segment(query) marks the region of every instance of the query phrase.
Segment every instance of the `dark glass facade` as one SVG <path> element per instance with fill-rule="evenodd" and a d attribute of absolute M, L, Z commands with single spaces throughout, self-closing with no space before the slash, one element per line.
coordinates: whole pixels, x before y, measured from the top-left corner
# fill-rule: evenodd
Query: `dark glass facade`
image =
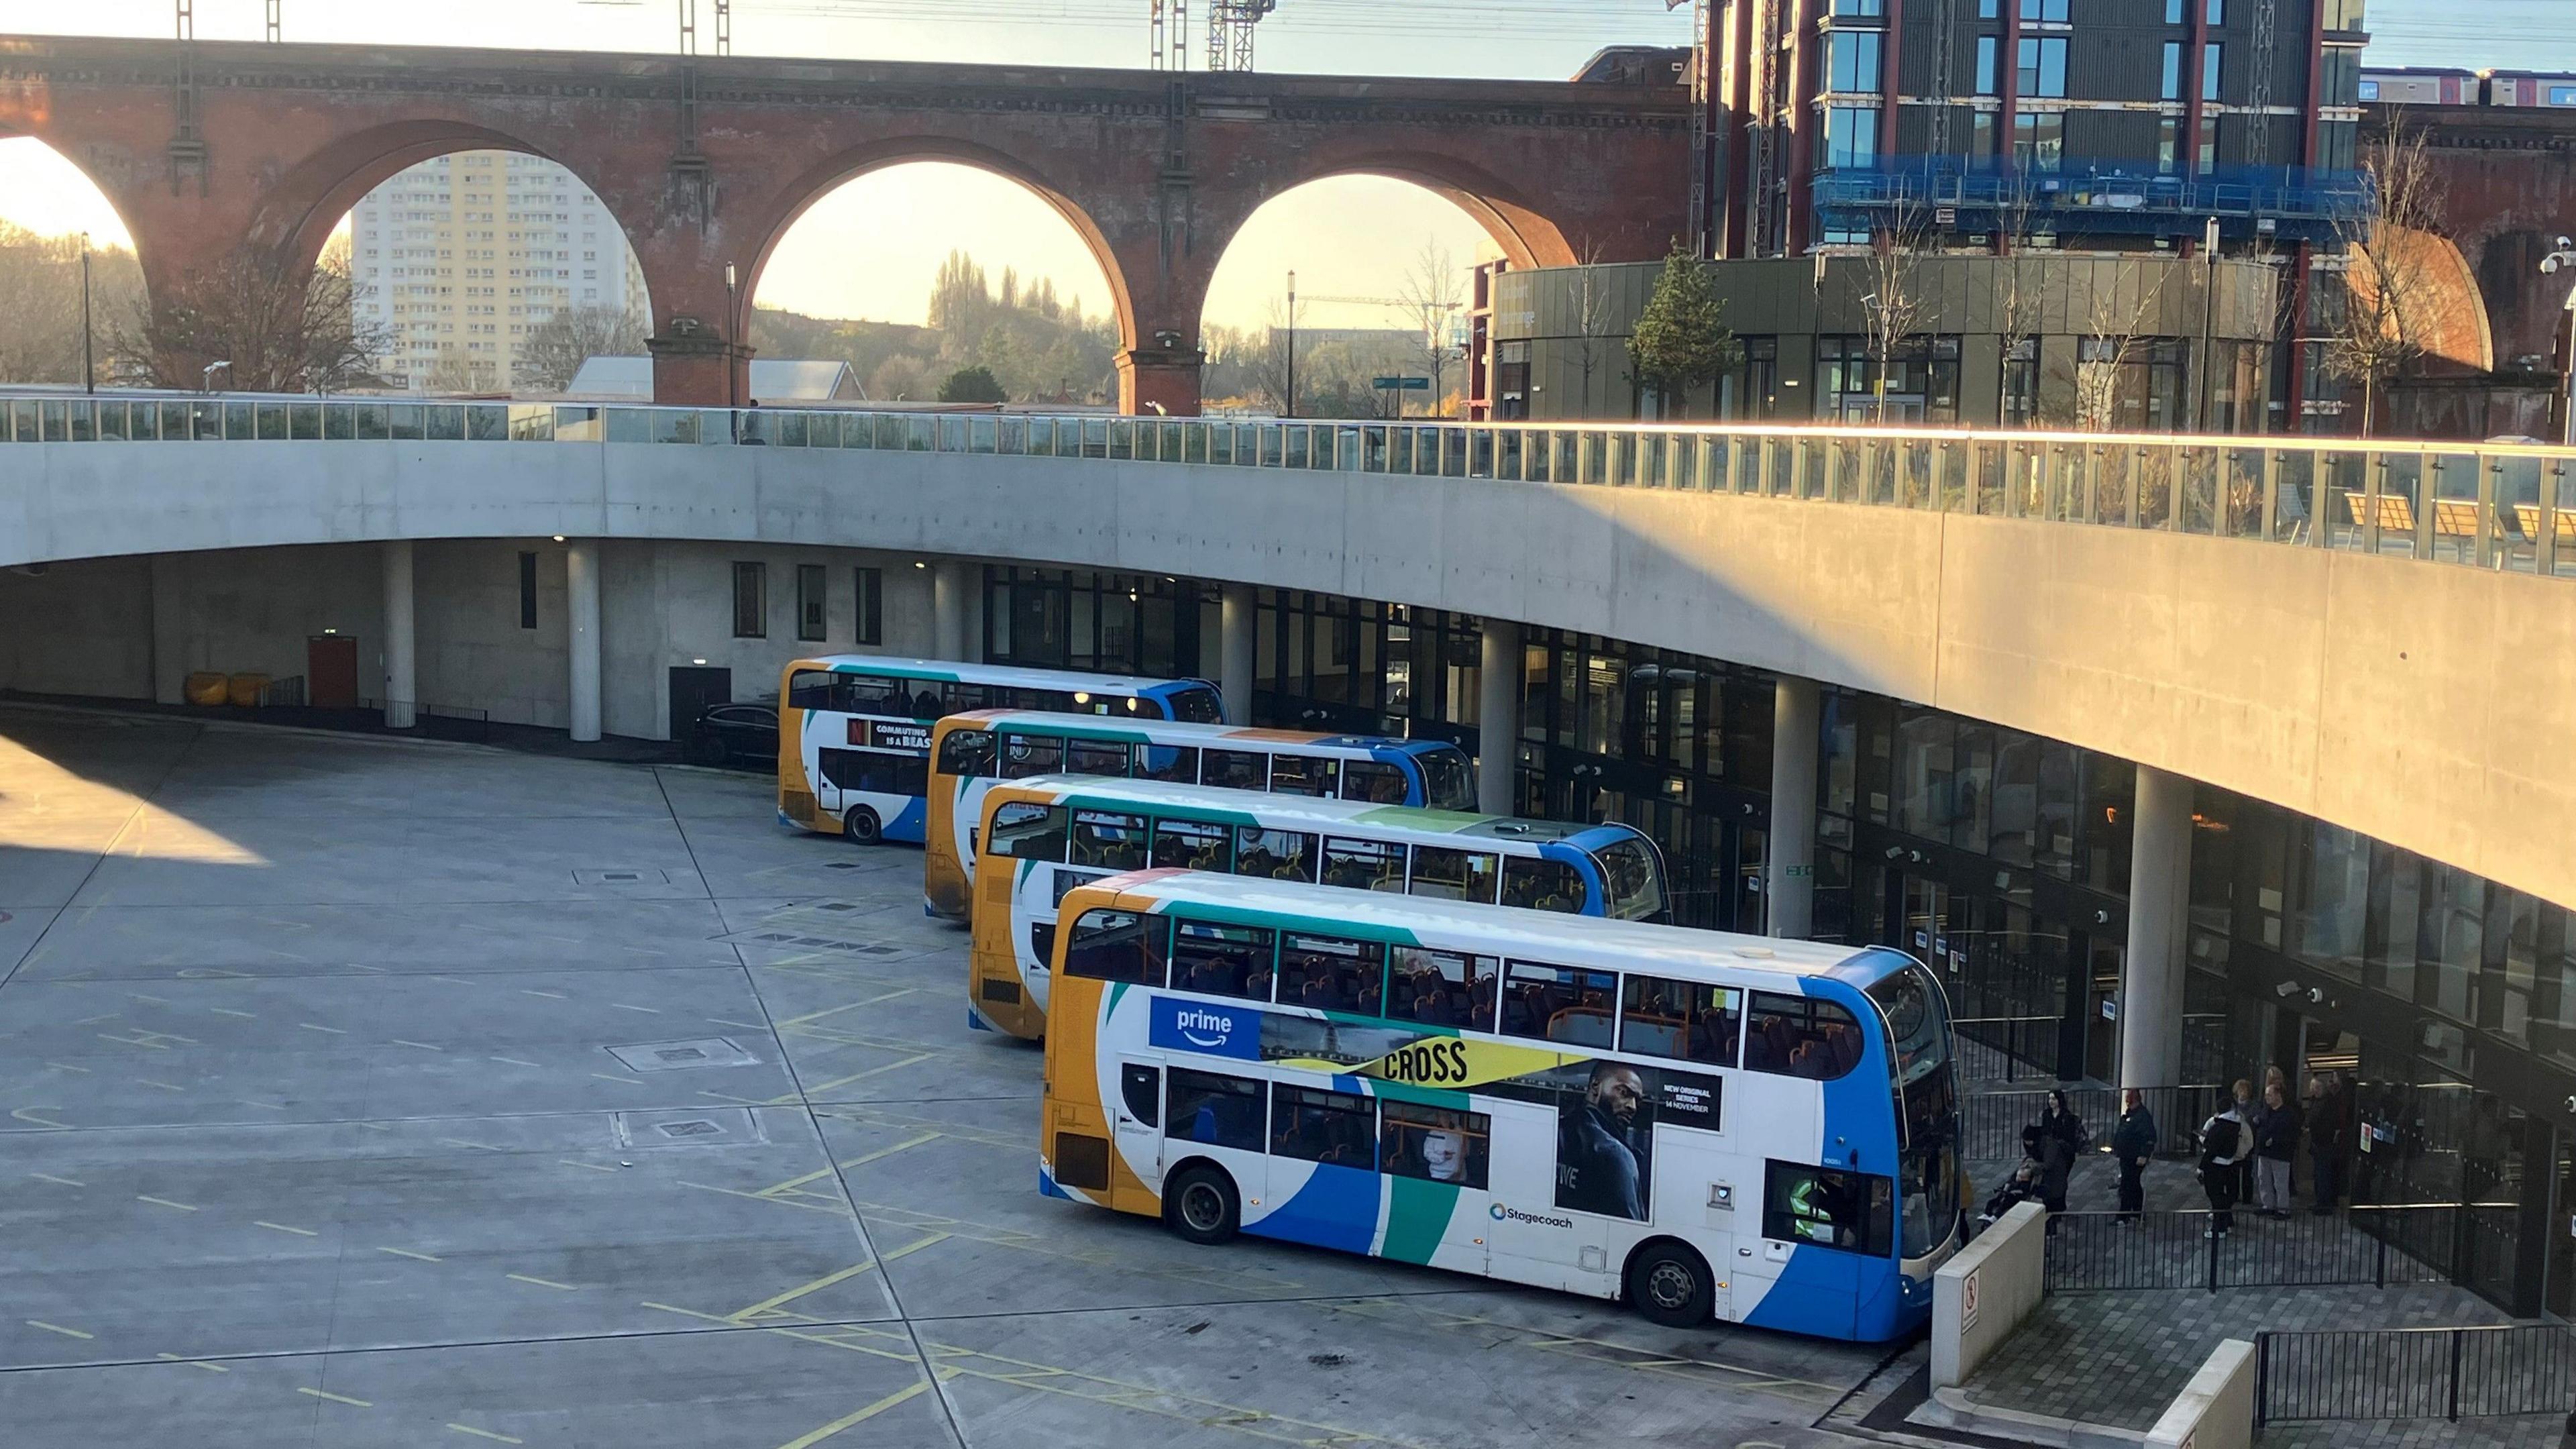
<path fill-rule="evenodd" d="M 2182 1060 L 2185 1085 L 2332 1071 L 2353 1082 L 2362 1140 L 2346 1180 L 2357 1201 L 2469 1203 L 2458 1251 L 2472 1285 L 2512 1312 L 2576 1311 L 2576 911 L 2283 809 L 2202 785 L 2195 799 Z M 2117 1081 L 2119 987 L 2125 950 L 2135 765 L 2101 753 L 1866 693 L 1825 689 L 1820 724 L 1813 933 L 1820 938 L 1896 945 L 1935 965 L 1950 991 L 1971 1077 Z M 1665 849 L 1678 920 L 1757 933 L 1765 928 L 1775 680 L 1745 667 L 1587 635 L 1524 628 L 1515 808 L 1528 815 L 1635 823 Z M 1474 616 L 1313 593 L 1259 590 L 1255 724 L 1442 737 L 1476 750 L 1483 630 Z M 1218 631 L 1217 588 L 1194 580 L 994 567 L 987 572 L 985 646 L 992 661 L 1173 675 L 1211 672 Z"/>

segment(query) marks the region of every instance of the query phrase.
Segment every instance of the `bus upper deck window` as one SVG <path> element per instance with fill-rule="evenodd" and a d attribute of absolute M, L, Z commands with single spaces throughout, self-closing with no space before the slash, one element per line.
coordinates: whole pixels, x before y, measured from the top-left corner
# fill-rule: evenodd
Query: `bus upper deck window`
<path fill-rule="evenodd" d="M 1343 763 L 1341 796 L 1345 799 L 1372 803 L 1401 805 L 1405 803 L 1410 788 L 1404 771 L 1398 766 L 1372 761 L 1351 760 Z"/>
<path fill-rule="evenodd" d="M 1202 723 L 1223 723 L 1223 706 L 1218 692 L 1204 685 L 1194 685 L 1174 692 L 1168 700 L 1170 716 L 1183 722 Z"/>
<path fill-rule="evenodd" d="M 984 778 L 993 775 L 995 763 L 995 740 L 991 731 L 958 728 L 942 739 L 938 764 L 941 773 L 963 778 Z"/>
<path fill-rule="evenodd" d="M 803 709 L 827 709 L 833 707 L 832 701 L 834 676 L 827 671 L 797 671 L 791 676 L 788 694 L 788 707 Z"/>
<path fill-rule="evenodd" d="M 1063 740 L 1054 737 L 1023 735 L 1004 735 L 1001 748 L 1002 773 L 1005 778 L 1019 778 L 1060 772 L 1063 762 Z"/>
<path fill-rule="evenodd" d="M 1290 754 L 1279 754 L 1272 757 L 1268 788 L 1273 793 L 1330 798 L 1335 792 L 1339 760 Z"/>
<path fill-rule="evenodd" d="M 1214 787 L 1260 791 L 1268 788 L 1269 758 L 1264 752 L 1212 749 L 1204 751 L 1202 783 Z"/>
<path fill-rule="evenodd" d="M 1816 998 L 1768 992 L 1754 992 L 1744 1054 L 1747 1069 L 1822 1081 L 1841 1077 L 1858 1065 L 1864 1047 L 1859 1028 L 1851 1013 L 1837 1003 Z"/>
<path fill-rule="evenodd" d="M 1065 856 L 1068 813 L 1064 807 L 1012 801 L 996 809 L 988 850 L 994 856 L 1047 861 L 1062 861 Z"/>
<path fill-rule="evenodd" d="M 1194 747 L 1146 744 L 1138 746 L 1134 766 L 1134 775 L 1139 778 L 1187 784 L 1198 783 L 1199 751 Z"/>

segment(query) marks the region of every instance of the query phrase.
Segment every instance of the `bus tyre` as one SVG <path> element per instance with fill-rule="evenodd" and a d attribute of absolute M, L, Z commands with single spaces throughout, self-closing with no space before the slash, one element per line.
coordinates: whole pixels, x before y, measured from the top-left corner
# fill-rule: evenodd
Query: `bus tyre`
<path fill-rule="evenodd" d="M 882 842 L 882 825 L 874 810 L 864 806 L 852 807 L 845 818 L 845 837 L 853 843 L 863 845 L 872 845 Z"/>
<path fill-rule="evenodd" d="M 1714 1290 L 1709 1270 L 1697 1252 L 1674 1242 L 1650 1244 L 1631 1260 L 1627 1276 L 1627 1297 L 1640 1313 L 1653 1323 L 1670 1328 L 1692 1328 L 1706 1323 L 1714 1312 Z"/>
<path fill-rule="evenodd" d="M 1167 1226 L 1182 1239 L 1198 1245 L 1216 1245 L 1235 1237 L 1240 1225 L 1240 1199 L 1230 1176 L 1219 1168 L 1202 1163 L 1185 1168 L 1170 1179 L 1164 1193 L 1164 1216 Z"/>

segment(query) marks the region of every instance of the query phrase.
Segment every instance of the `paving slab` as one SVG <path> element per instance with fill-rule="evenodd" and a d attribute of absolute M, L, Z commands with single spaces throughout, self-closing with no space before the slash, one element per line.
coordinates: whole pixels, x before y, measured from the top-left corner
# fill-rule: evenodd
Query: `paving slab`
<path fill-rule="evenodd" d="M 238 976 L 285 977 L 346 974 L 356 971 L 399 973 L 626 970 L 695 966 L 727 968 L 740 964 L 713 902 L 620 899 L 524 902 L 214 905 L 118 909 L 87 905 L 64 913 L 40 946 L 24 956 L 17 980 L 144 980 Z M 0 963 L 9 960 L 15 922 L 0 922 Z M 40 923 L 54 912 L 22 912 Z"/>

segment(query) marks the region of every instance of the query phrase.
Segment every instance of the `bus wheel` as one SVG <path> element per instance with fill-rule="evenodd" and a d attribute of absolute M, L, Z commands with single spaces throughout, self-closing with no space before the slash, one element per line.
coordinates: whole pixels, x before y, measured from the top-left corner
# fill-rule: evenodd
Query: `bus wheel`
<path fill-rule="evenodd" d="M 872 845 L 882 842 L 882 824 L 873 810 L 862 805 L 851 809 L 845 818 L 845 837 L 852 842 L 861 845 Z"/>
<path fill-rule="evenodd" d="M 1213 1166 L 1200 1164 L 1183 1169 L 1167 1183 L 1164 1198 L 1164 1215 L 1167 1226 L 1186 1241 L 1203 1245 L 1221 1244 L 1235 1236 L 1240 1224 L 1240 1205 L 1237 1191 L 1228 1174 Z"/>
<path fill-rule="evenodd" d="M 1698 1254 L 1683 1245 L 1668 1242 L 1649 1245 L 1631 1261 L 1627 1276 L 1627 1297 L 1648 1320 L 1665 1327 L 1688 1328 L 1705 1324 L 1714 1312 L 1714 1292 L 1709 1270 Z"/>

